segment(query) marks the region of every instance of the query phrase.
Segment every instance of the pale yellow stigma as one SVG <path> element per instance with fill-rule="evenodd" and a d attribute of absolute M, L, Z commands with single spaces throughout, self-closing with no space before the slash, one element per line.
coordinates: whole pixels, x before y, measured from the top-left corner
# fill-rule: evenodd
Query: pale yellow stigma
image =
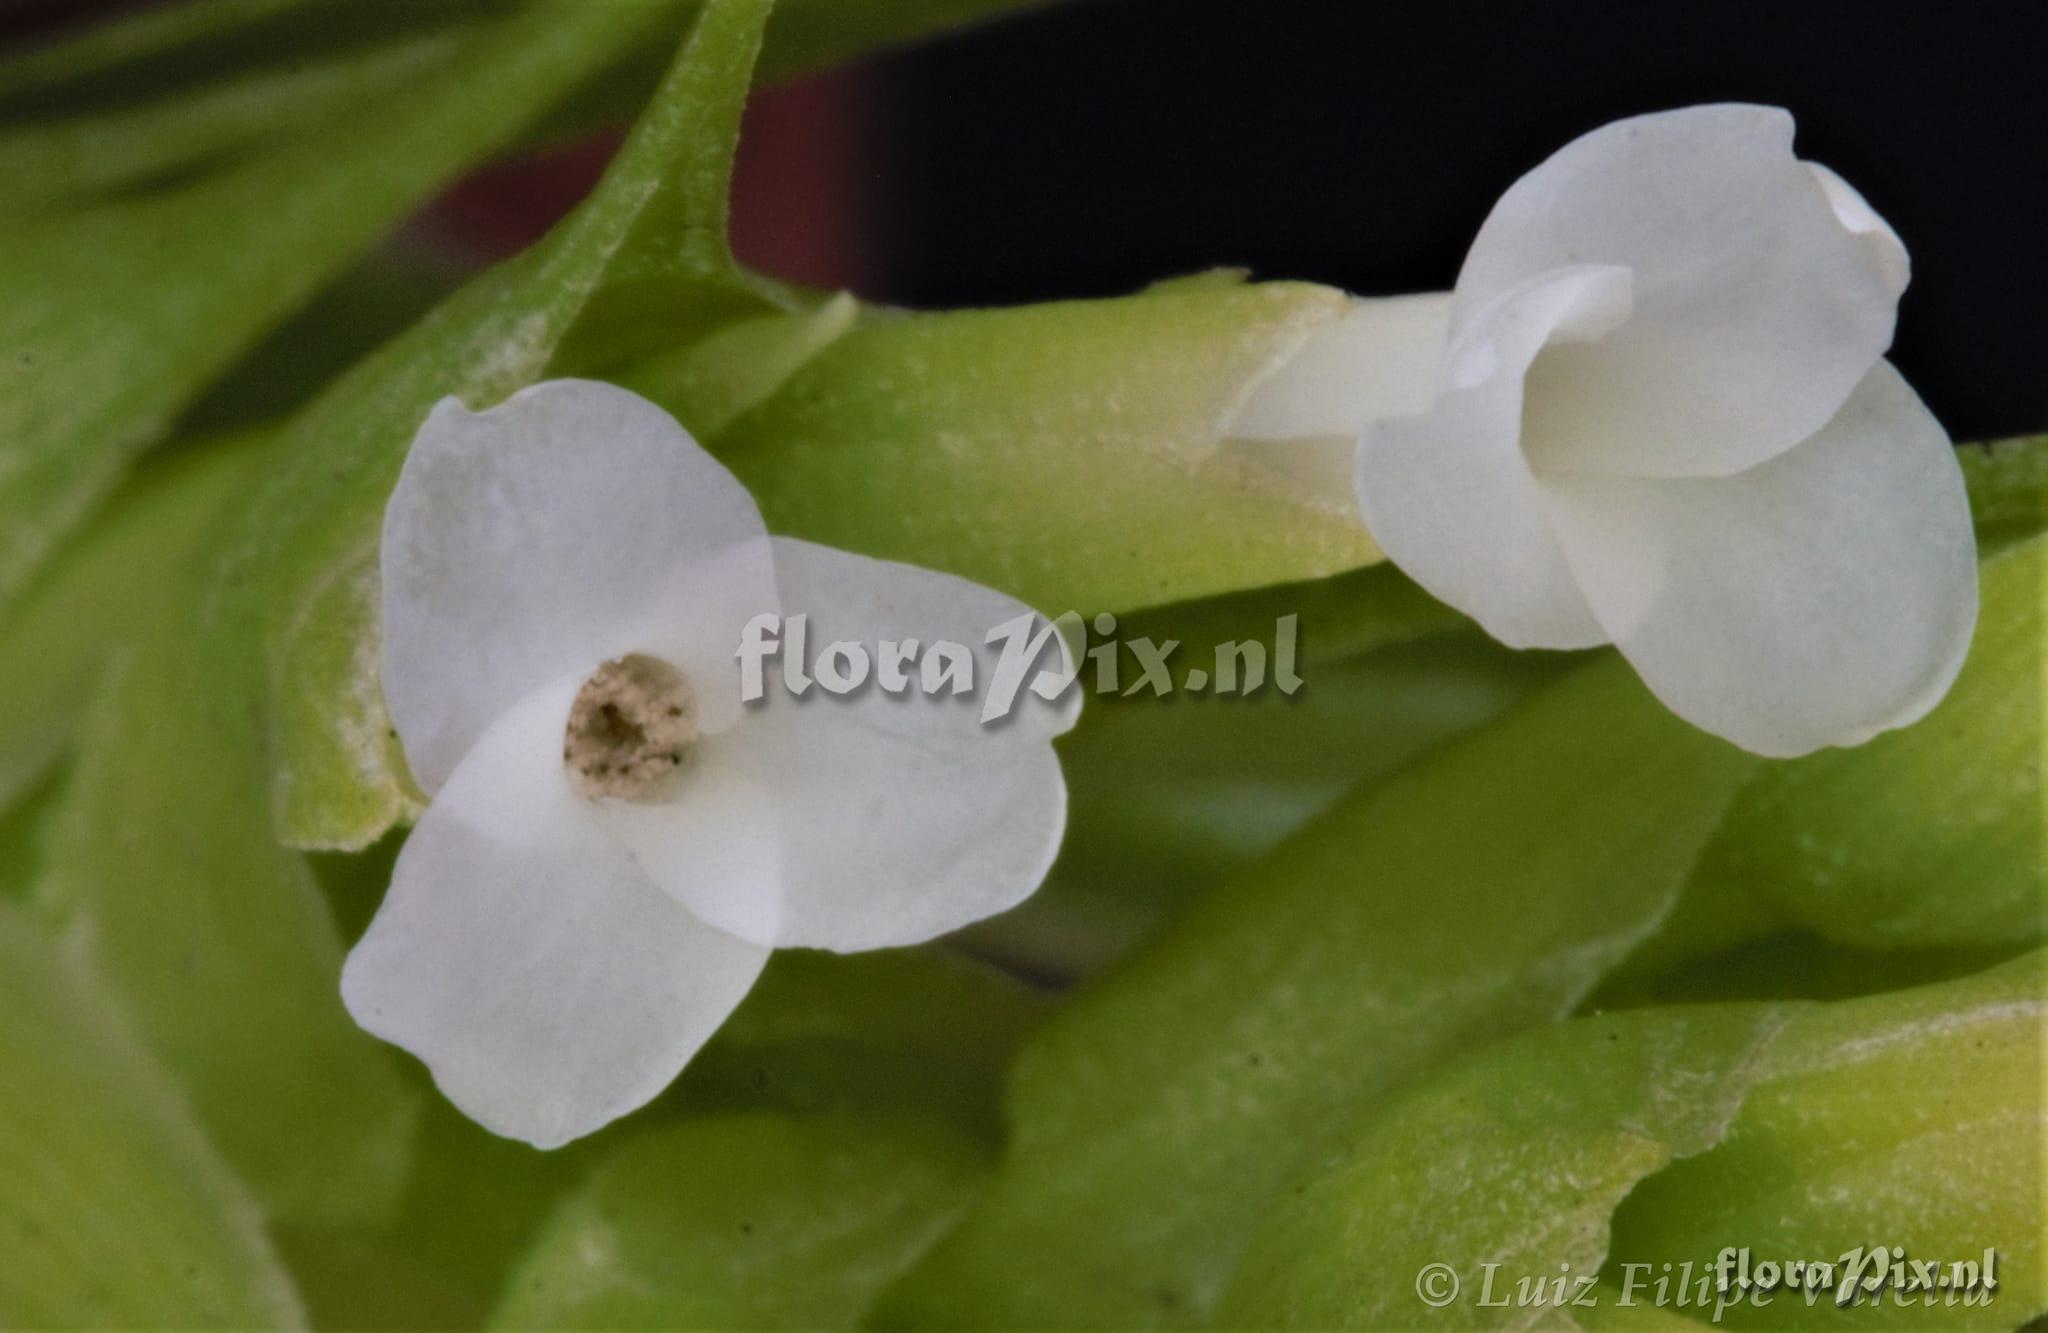
<path fill-rule="evenodd" d="M 660 798 L 670 777 L 682 766 L 699 736 L 695 696 L 684 677 L 667 663 L 646 655 L 634 654 L 605 662 L 581 687 L 572 706 L 566 728 L 563 757 L 572 785 L 586 797 L 649 803 Z"/>

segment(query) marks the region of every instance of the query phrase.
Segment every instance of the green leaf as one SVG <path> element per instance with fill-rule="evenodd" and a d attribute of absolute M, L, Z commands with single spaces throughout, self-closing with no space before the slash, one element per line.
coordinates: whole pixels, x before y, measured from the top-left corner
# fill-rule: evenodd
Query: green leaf
<path fill-rule="evenodd" d="M 94 25 L 50 44 L 13 54 L 0 63 L 0 98 L 11 102 L 29 97 L 47 98 L 85 83 L 104 95 L 107 75 L 116 70 L 127 77 L 167 57 L 176 58 L 247 28 L 314 9 L 319 0 L 188 0 L 178 4 L 154 7 Z"/>
<path fill-rule="evenodd" d="M 1274 585 L 1157 606 L 1118 617 L 1111 631 L 1122 644 L 1115 679 L 1104 693 L 1096 657 L 1084 667 L 1091 694 L 1078 727 L 1059 743 L 1069 791 L 1069 822 L 1062 854 L 1045 886 L 1017 909 L 969 931 L 972 946 L 1038 977 L 1072 979 L 1098 969 L 1271 848 L 1359 783 L 1378 777 L 1500 713 L 1568 659 L 1501 649 L 1386 562 L 1326 579 Z M 1248 640 L 1266 647 L 1270 676 L 1258 692 L 1219 697 L 1206 684 L 1220 676 L 1219 654 Z M 1163 699 L 1142 685 L 1141 665 L 1128 645 L 1141 638 L 1180 647 L 1168 663 L 1176 692 Z M 1283 632 L 1292 639 L 1299 689 L 1285 694 L 1274 684 Z M 1180 283 L 1228 287 L 1235 277 L 1208 273 Z M 1202 689 L 1189 689 L 1188 671 L 1207 672 Z"/>
<path fill-rule="evenodd" d="M 351 1024 L 337 1000 L 341 953 L 330 919 L 301 857 L 276 846 L 263 800 L 264 753 L 251 743 L 248 700 L 209 694 L 205 618 L 186 619 L 190 599 L 180 597 L 160 607 L 139 642 L 118 660 L 78 740 L 78 760 L 53 824 L 37 890 L 39 904 L 134 1021 L 138 1036 L 179 1083 L 214 1140 L 273 1212 L 293 1218 L 350 1219 L 387 1213 L 401 1185 L 415 1102 L 389 1057 Z"/>
<path fill-rule="evenodd" d="M 1834 1259 L 1855 1246 L 1902 1245 L 1913 1258 L 1979 1259 L 1986 1244 L 1999 1249 L 2002 1287 L 1993 1310 L 1862 1307 L 1824 1313 L 1828 1326 L 2018 1326 L 2048 1303 L 2041 1263 L 2043 1220 L 2037 1163 L 2043 1119 L 2036 1048 L 2045 1012 L 2038 954 L 1984 975 L 1920 990 L 1839 1003 L 1682 1008 L 1589 1018 L 1515 1038 L 1436 1074 L 1355 1125 L 1337 1156 L 1269 1213 L 1219 1314 L 1227 1325 L 1318 1328 L 1387 1326 L 1526 1327 L 1555 1312 L 1556 1279 L 1600 1275 L 1609 1322 L 1632 1327 L 1619 1301 L 1654 1307 L 1659 1276 L 1674 1302 L 1690 1260 L 1695 1284 L 1663 1312 L 1736 1327 L 1816 1326 L 1803 1298 L 1782 1292 L 1767 1306 L 1737 1305 L 1718 1316 L 1697 1285 L 1723 1247 L 1753 1246 L 1757 1259 Z M 1417 1297 L 1418 1277 L 1428 1264 L 1448 1264 L 1459 1276 L 1460 1297 L 1433 1311 Z M 1539 1283 L 1550 1308 L 1515 1302 Z"/>
<path fill-rule="evenodd" d="M 0 809 L 10 805 L 57 760 L 88 704 L 109 646 L 164 598 L 193 544 L 215 522 L 226 499 L 246 485 L 268 435 L 253 432 L 234 439 L 192 446 L 146 465 L 95 525 L 69 545 L 12 613 L 0 618 L 0 716 Z"/>
<path fill-rule="evenodd" d="M 286 136 L 336 132 L 345 117 L 358 116 L 405 89 L 460 78 L 457 62 L 476 48 L 479 23 L 472 21 L 411 32 L 402 30 L 366 48 L 351 41 L 304 61 L 267 61 L 249 70 L 223 70 L 204 84 L 165 97 L 95 106 L 67 115 L 49 115 L 46 97 L 28 103 L 39 114 L 0 125 L 0 210 L 17 213 L 57 206 L 89 207 L 120 190 L 147 190 L 179 173 L 203 171 L 213 162 L 270 146 Z M 396 12 L 373 4 L 370 11 Z"/>
<path fill-rule="evenodd" d="M 488 1134 L 435 1094 L 428 1100 L 412 1155 L 414 1167 L 398 1217 L 378 1228 L 287 1224 L 273 1231 L 317 1328 L 480 1328 L 497 1305 L 511 1264 L 527 1250 L 562 1199 L 585 1179 L 611 1139 L 599 1138 L 547 1153 Z"/>
<path fill-rule="evenodd" d="M 1345 661 L 1366 653 L 1458 630 L 1479 638 L 1471 621 L 1429 595 L 1391 564 L 1384 562 L 1326 578 L 1281 584 L 1148 608 L 1119 618 L 1119 637 L 1149 636 L 1158 642 L 1176 638 L 1201 653 L 1212 645 L 1252 638 L 1270 639 L 1279 616 L 1297 616 L 1300 660 L 1306 667 Z M 1523 660 L 1543 660 L 1535 654 L 1522 654 Z"/>
<path fill-rule="evenodd" d="M 11 687 L 0 698 L 0 809 L 10 803 L 55 760 L 89 701 L 106 655 L 185 574 L 194 543 L 215 530 L 224 500 L 256 479 L 282 413 L 311 390 L 416 318 L 449 283 L 444 268 L 401 252 L 381 254 L 320 297 L 195 408 L 213 427 L 144 462 L 97 518 L 58 549 L 9 614 L 0 615 L 0 675 Z"/>
<path fill-rule="evenodd" d="M 298 1327 L 303 1321 L 296 1297 L 265 1235 L 259 1208 L 200 1133 L 175 1090 L 124 1030 L 111 1005 L 12 904 L 0 904 L 0 1082 L 7 1090 L 0 1106 L 0 1227 L 7 1258 L 0 1266 L 0 1322 L 9 1327 Z"/>
<path fill-rule="evenodd" d="M 1000 1095 L 1011 1057 L 1045 1012 L 1048 997 L 983 963 L 927 948 L 841 956 L 798 951 L 778 951 L 752 993 L 687 1069 L 666 1102 L 692 1111 L 777 1109 L 805 1114 L 849 1110 L 939 1116 L 993 1148 L 1001 1139 Z"/>
<path fill-rule="evenodd" d="M 966 939 L 1034 975 L 1072 977 L 1093 972 L 1248 867 L 1352 790 L 1493 719 L 1558 672 L 1566 658 L 1508 652 L 1471 631 L 1342 656 L 1338 646 L 1364 639 L 1336 617 L 1310 617 L 1325 599 L 1310 597 L 1301 615 L 1302 686 L 1290 697 L 1271 686 L 1248 696 L 1091 697 L 1080 724 L 1058 747 L 1069 792 L 1069 822 L 1060 857 L 1044 887 L 1013 911 L 971 929 Z M 1212 665 L 1212 644 L 1275 641 L 1274 611 L 1293 613 L 1295 584 L 1264 594 L 1224 598 L 1244 612 L 1261 602 L 1267 614 L 1222 614 L 1214 604 L 1178 607 L 1124 620 L 1118 634 L 1181 640 L 1188 650 L 1184 665 Z M 1400 577 L 1384 565 L 1329 581 L 1353 585 L 1365 576 Z"/>
<path fill-rule="evenodd" d="M 477 282 L 339 384 L 284 434 L 277 470 L 240 508 L 214 559 L 172 590 L 113 681 L 82 751 L 46 874 L 45 899 L 89 947 L 91 959 L 136 1017 L 144 1039 L 183 1086 L 227 1155 L 278 1215 L 300 1225 L 330 1225 L 386 1218 L 395 1205 L 410 1142 L 413 1102 L 386 1049 L 354 1028 L 338 1002 L 339 940 L 304 859 L 274 842 L 271 801 L 283 799 L 288 823 L 325 778 L 292 747 L 315 720 L 313 760 L 373 765 L 388 785 L 320 819 L 386 825 L 405 799 L 382 754 L 383 729 L 361 730 L 358 711 L 376 700 L 362 684 L 368 621 L 345 623 L 363 604 L 357 570 L 407 441 L 433 401 L 451 391 L 486 402 L 536 375 L 650 202 L 662 199 L 664 168 L 678 161 L 702 170 L 704 150 L 681 148 L 704 130 L 731 138 L 766 6 L 762 0 L 727 0 L 707 6 L 670 83 L 591 201 L 534 252 Z M 285 786 L 270 783 L 272 745 L 284 747 Z M 293 692 L 325 690 L 329 705 L 299 703 Z M 268 719 L 263 706 L 275 682 L 285 700 Z M 363 756 L 345 745 L 369 736 L 379 752 Z M 270 661 L 268 649 L 296 649 L 301 657 Z"/>
<path fill-rule="evenodd" d="M 1537 1030 L 1437 1073 L 1350 1128 L 1337 1155 L 1272 1208 L 1246 1253 L 1218 1316 L 1223 1323 L 1278 1327 L 1528 1327 L 1540 1312 L 1512 1304 L 1518 1280 L 1593 1279 L 1607 1251 L 1609 1217 L 1631 1187 L 1679 1157 L 1702 1151 L 1723 1137 L 1747 1087 L 1745 1074 L 1785 1019 L 1780 1007 L 1636 1012 Z M 1426 1265 L 1452 1266 L 1460 1298 L 1438 1309 L 1425 1306 L 1415 1286 Z M 1498 1264 L 1488 1287 L 1485 1263 Z"/>
<path fill-rule="evenodd" d="M 1752 759 L 1672 718 L 1611 655 L 1547 688 L 1502 721 L 1339 803 L 1269 857 L 1220 889 L 1047 1027 L 1021 1057 L 1011 1086 L 1012 1148 L 988 1202 L 893 1294 L 887 1313 L 904 1323 L 1054 1326 L 1156 1326 L 1198 1323 L 1211 1308 L 1261 1209 L 1366 1103 L 1468 1044 L 1565 1014 L 1663 916 Z"/>
<path fill-rule="evenodd" d="M 1748 1095 L 1719 1145 L 1643 1181 L 1616 1212 L 1611 1262 L 1709 1264 L 1724 1246 L 1751 1247 L 1757 1258 L 1834 1259 L 1859 1246 L 1898 1245 L 1913 1259 L 1980 1260 L 1985 1246 L 1996 1248 L 2000 1288 L 1989 1308 L 1863 1307 L 1828 1313 L 1830 1326 L 2018 1328 L 2048 1309 L 2048 1267 L 2044 1267 L 2048 1204 L 2041 1187 L 2048 1090 L 2042 1082 L 2041 1037 L 2048 1020 L 2048 956 L 2035 952 L 1979 975 L 1903 992 L 1796 1010 L 1756 1062 Z M 1770 1307 L 1732 1312 L 1724 1324 L 1763 1327 L 1812 1327 L 1804 1300 L 1781 1297 Z"/>
<path fill-rule="evenodd" d="M 551 1222 L 531 1255 L 517 1268 L 494 1328 L 612 1327 L 822 1329 L 852 1327 L 871 1300 L 961 1214 L 985 1170 L 983 1151 L 940 1122 L 838 1115 L 807 1118 L 754 1114 L 704 1119 L 646 1135 L 619 1148 Z"/>
<path fill-rule="evenodd" d="M 0 279 L 0 441 L 0 603 L 15 593 L 62 536 L 113 488 L 131 459 L 162 436 L 176 415 L 274 323 L 307 299 L 357 252 L 442 183 L 506 143 L 547 105 L 643 36 L 665 11 L 641 5 L 536 4 L 491 15 L 442 76 L 401 85 L 322 132 L 289 136 L 276 145 L 75 207 L 0 218 L 0 248 L 33 261 L 9 264 Z M 169 104 L 134 111 L 145 141 L 169 109 L 194 105 L 173 95 Z"/>
<path fill-rule="evenodd" d="M 1015 594 L 1049 613 L 1126 609 L 1348 570 L 1382 558 L 1350 508 L 1311 496 L 1251 447 L 1223 440 L 1225 427 L 1257 382 L 1345 304 L 1334 290 L 1300 284 L 1178 283 L 1119 299 L 936 314 L 872 314 L 807 361 L 774 394 L 709 441 L 754 492 L 772 529 L 840 547 L 947 570 Z"/>
<path fill-rule="evenodd" d="M 17 794 L 11 804 L 0 808 L 0 898 L 23 903 L 29 898 L 44 861 L 51 828 L 62 799 L 68 772 L 60 765 L 52 769 L 40 782 Z"/>
<path fill-rule="evenodd" d="M 2036 535 L 2048 527 L 2048 434 L 1962 447 L 1957 451 L 1965 476 L 1980 546 L 1993 547 L 2011 538 Z"/>
<path fill-rule="evenodd" d="M 752 1048 L 798 1041 L 847 1039 L 901 1047 L 928 1059 L 972 1063 L 991 1075 L 1004 1071 L 1022 1040 L 1045 1012 L 1049 997 L 988 964 L 935 946 L 840 955 L 810 950 L 777 950 L 753 991 L 721 1029 L 716 1043 Z"/>

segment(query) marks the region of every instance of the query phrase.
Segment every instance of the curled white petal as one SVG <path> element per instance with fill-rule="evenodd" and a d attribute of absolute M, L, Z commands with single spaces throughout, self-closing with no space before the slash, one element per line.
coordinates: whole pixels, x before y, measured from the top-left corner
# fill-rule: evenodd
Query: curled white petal
<path fill-rule="evenodd" d="M 1566 146 L 1509 188 L 1482 226 L 1458 279 L 1452 337 L 1504 293 L 1544 273 L 1581 264 L 1620 265 L 1631 273 L 1634 307 L 1626 324 L 1600 340 L 1550 350 L 1531 369 L 1525 448 L 1534 467 L 1633 476 L 1714 476 L 1738 472 L 1794 446 L 1829 421 L 1891 342 L 1897 293 L 1859 236 L 1846 230 L 1812 173 L 1792 155 L 1792 118 L 1774 108 L 1722 104 L 1629 118 L 1597 129 Z"/>
<path fill-rule="evenodd" d="M 568 785 L 560 762 L 562 729 L 577 682 L 564 681 L 538 691 L 493 725 L 448 781 L 401 851 L 387 899 L 342 972 L 343 1000 L 360 1026 L 422 1058 L 449 1101 L 491 1131 L 547 1148 L 578 1138 L 647 1102 L 665 1088 L 750 989 L 768 954 L 701 923 L 649 881 Z"/>
<path fill-rule="evenodd" d="M 1895 299 L 1902 295 L 1910 280 L 1910 259 L 1902 241 L 1894 230 L 1867 202 L 1863 196 L 1832 170 L 1818 163 L 1804 162 L 1806 167 L 1820 186 L 1840 225 L 1863 243 L 1868 260 Z"/>
<path fill-rule="evenodd" d="M 1827 427 L 1790 451 L 1731 478 L 1667 480 L 1552 475 L 1542 482 L 1555 530 L 1589 605 L 1652 690 L 1677 714 L 1758 754 L 1788 758 L 1830 745 L 1852 745 L 1920 718 L 1947 692 L 1965 655 L 1977 609 L 1974 539 L 1960 469 L 1945 433 L 1890 365 L 1880 362 Z"/>
<path fill-rule="evenodd" d="M 1509 291 L 1470 321 L 1444 363 L 1445 390 L 1426 414 L 1369 426 L 1357 451 L 1357 498 L 1374 538 L 1407 574 L 1442 600 L 1472 616 L 1494 636 L 1514 647 L 1582 648 L 1606 641 L 1548 527 L 1533 477 L 1520 447 L 1524 372 L 1537 352 L 1556 339 L 1596 337 L 1628 316 L 1629 286 L 1625 270 L 1587 267 L 1560 271 Z"/>
<path fill-rule="evenodd" d="M 816 684 L 800 698 L 774 689 L 719 741 L 718 759 L 740 779 L 724 786 L 735 811 L 729 820 L 698 819 L 685 837 L 673 823 L 656 835 L 661 810 L 621 811 L 625 835 L 649 873 L 701 917 L 757 943 L 848 951 L 918 943 L 1009 908 L 1036 890 L 1057 852 L 1065 824 L 1066 790 L 1051 740 L 1073 725 L 1080 695 L 1076 686 L 1050 702 L 1024 687 L 1010 715 L 984 726 L 980 718 L 995 650 L 990 649 L 974 695 L 930 697 L 913 684 L 896 694 L 879 688 L 874 675 L 850 695 L 829 694 Z M 922 649 L 941 639 L 980 649 L 988 632 L 1033 612 L 1016 600 L 954 576 L 777 537 L 776 566 L 786 615 L 805 614 L 811 654 L 836 640 L 863 643 L 871 653 L 882 640 L 915 640 Z M 702 874 L 702 851 L 730 825 L 745 825 L 750 843 L 762 812 L 773 811 L 775 844 L 751 864 L 774 867 L 774 895 L 764 898 L 756 876 Z M 1044 646 L 1046 664 L 1072 664 L 1066 646 L 1054 633 Z"/>
<path fill-rule="evenodd" d="M 681 668 L 704 703 L 703 726 L 715 732 L 738 716 L 731 648 L 747 618 L 775 608 L 772 561 L 759 511 L 745 489 L 661 409 L 616 386 L 560 379 L 530 387 L 489 411 L 472 413 L 454 399 L 443 400 L 421 428 L 387 509 L 382 541 L 384 695 L 414 774 L 429 792 L 440 786 L 493 719 L 544 683 L 632 651 L 647 651 Z"/>

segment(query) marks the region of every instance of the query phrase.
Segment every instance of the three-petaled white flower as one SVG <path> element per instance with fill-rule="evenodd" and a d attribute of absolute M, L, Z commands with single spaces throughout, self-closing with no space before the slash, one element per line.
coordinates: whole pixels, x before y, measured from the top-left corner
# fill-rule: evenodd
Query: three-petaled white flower
<path fill-rule="evenodd" d="M 1231 432 L 1262 450 L 1296 450 L 1283 466 L 1340 458 L 1374 538 L 1414 580 L 1513 647 L 1577 648 L 1612 642 L 1674 712 L 1757 753 L 1783 757 L 1855 742 L 1918 719 L 1941 698 L 1959 670 L 1976 617 L 1974 539 L 1959 467 L 1945 433 L 1883 357 L 1909 269 L 1900 240 L 1855 191 L 1828 170 L 1793 157 L 1791 116 L 1774 108 L 1724 104 L 1621 120 L 1577 139 L 1514 184 L 1485 220 L 1450 294 L 1360 302 L 1262 383 Z"/>
<path fill-rule="evenodd" d="M 343 970 L 343 998 L 361 1026 L 423 1058 L 447 1097 L 483 1126 L 546 1148 L 588 1133 L 658 1094 L 739 1003 L 775 946 L 857 950 L 919 942 L 1014 905 L 1040 884 L 1061 839 L 1067 798 L 1051 739 L 1073 725 L 1079 694 L 1048 702 L 1030 690 L 1001 726 L 983 727 L 972 701 L 881 692 L 741 702 L 737 649 L 748 620 L 765 613 L 806 614 L 870 635 L 972 642 L 1031 609 L 964 579 L 769 535 L 748 491 L 659 408 L 611 385 L 562 380 L 536 386 L 481 414 L 446 399 L 419 431 L 387 511 L 382 544 L 384 697 L 413 772 L 433 799 L 399 856 L 388 897 Z"/>

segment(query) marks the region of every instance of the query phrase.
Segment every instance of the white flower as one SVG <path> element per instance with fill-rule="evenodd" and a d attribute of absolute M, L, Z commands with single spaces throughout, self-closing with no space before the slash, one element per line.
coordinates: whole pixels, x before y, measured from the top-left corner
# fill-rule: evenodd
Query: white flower
<path fill-rule="evenodd" d="M 1366 523 L 1390 557 L 1423 586 L 1513 647 L 1577 648 L 1613 642 L 1674 712 L 1757 753 L 1781 757 L 1856 742 L 1917 719 L 1939 701 L 1959 670 L 1976 616 L 1975 546 L 1960 471 L 1945 433 L 1883 357 L 1909 270 L 1893 231 L 1835 174 L 1792 155 L 1793 120 L 1779 109 L 1725 104 L 1621 120 L 1575 140 L 1513 185 L 1483 224 L 1451 294 L 1361 302 L 1261 385 L 1232 432 L 1248 441 L 1289 441 L 1291 471 L 1347 460 Z"/>
<path fill-rule="evenodd" d="M 885 693 L 781 695 L 743 706 L 736 652 L 749 619 L 778 612 L 874 636 L 974 642 L 1030 608 L 960 578 L 768 535 L 747 490 L 655 405 L 607 384 L 563 380 L 536 386 L 481 414 L 446 399 L 422 426 L 387 510 L 382 546 L 384 694 L 414 775 L 434 798 L 400 854 L 386 901 L 343 971 L 343 998 L 362 1027 L 419 1055 L 451 1101 L 490 1130 L 547 1148 L 588 1133 L 660 1093 L 748 991 L 773 946 L 854 950 L 917 943 L 1016 904 L 1040 883 L 1064 830 L 1065 788 L 1050 741 L 1073 724 L 1078 697 L 1049 704 L 1028 691 L 1003 725 L 984 727 L 969 701 Z"/>

